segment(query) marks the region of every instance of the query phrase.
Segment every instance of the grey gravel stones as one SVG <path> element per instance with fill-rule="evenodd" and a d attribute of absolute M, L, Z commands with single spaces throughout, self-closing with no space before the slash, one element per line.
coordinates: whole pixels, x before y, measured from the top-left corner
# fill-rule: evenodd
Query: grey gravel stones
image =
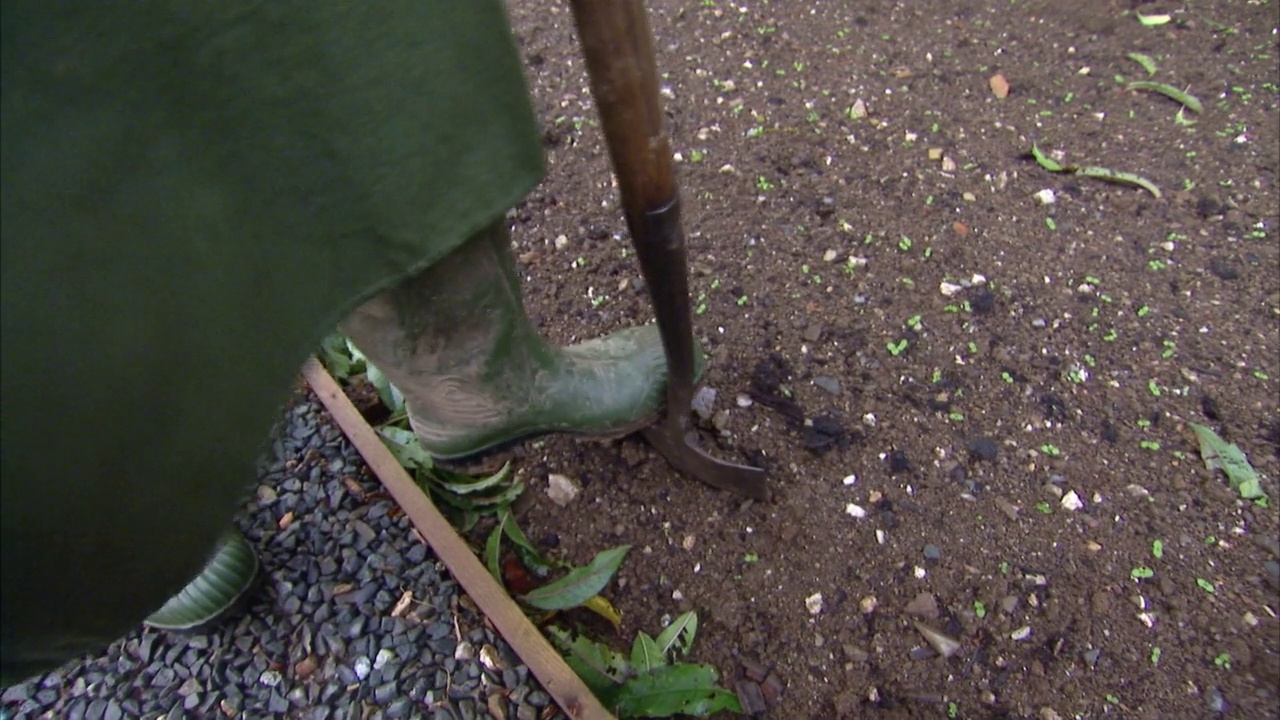
<path fill-rule="evenodd" d="M 551 701 L 505 643 L 459 602 L 459 588 L 425 545 L 413 540 L 409 521 L 377 494 L 377 480 L 363 473 L 363 461 L 310 396 L 286 410 L 267 458 L 258 463 L 258 481 L 246 487 L 246 503 L 237 522 L 263 563 L 263 582 L 247 612 L 198 635 L 169 634 L 141 627 L 98 653 L 4 690 L 0 702 L 5 717 L 106 720 L 207 717 L 292 717 L 318 720 L 435 717 L 450 719 L 484 717 L 494 694 L 508 718 L 535 718 Z M 481 664 L 479 649 L 492 645 L 505 664 L 490 670 Z M 392 609 L 406 591 L 413 593 L 410 609 L 392 618 Z M 459 653 L 460 641 L 472 650 Z"/>

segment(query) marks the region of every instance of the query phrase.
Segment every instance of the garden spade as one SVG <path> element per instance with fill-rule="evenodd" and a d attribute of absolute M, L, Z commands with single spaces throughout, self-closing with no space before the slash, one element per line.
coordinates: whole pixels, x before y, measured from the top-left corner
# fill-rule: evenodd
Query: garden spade
<path fill-rule="evenodd" d="M 721 461 L 706 453 L 699 445 L 697 433 L 689 418 L 694 391 L 694 352 L 688 285 L 687 257 L 679 210 L 679 199 L 669 138 L 665 135 L 651 35 L 643 0 L 570 0 L 619 187 L 626 220 L 650 294 L 668 365 L 667 415 L 661 422 L 642 431 L 647 440 L 677 469 L 711 485 L 759 500 L 768 499 L 764 470 Z"/>

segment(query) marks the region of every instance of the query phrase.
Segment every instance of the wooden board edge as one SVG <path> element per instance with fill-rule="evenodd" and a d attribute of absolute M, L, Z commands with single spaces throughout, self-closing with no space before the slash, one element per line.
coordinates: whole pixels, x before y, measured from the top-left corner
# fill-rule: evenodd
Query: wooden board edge
<path fill-rule="evenodd" d="M 586 720 L 613 720 L 613 715 L 609 713 L 490 573 L 386 447 L 329 373 L 312 357 L 302 366 L 302 375 L 344 433 L 452 575 L 497 629 L 561 708 L 570 718 Z"/>

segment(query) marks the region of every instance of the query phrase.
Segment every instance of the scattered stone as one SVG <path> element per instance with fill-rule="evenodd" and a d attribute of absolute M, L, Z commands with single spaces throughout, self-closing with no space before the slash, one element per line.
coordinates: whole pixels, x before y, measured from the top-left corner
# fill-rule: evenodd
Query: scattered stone
<path fill-rule="evenodd" d="M 841 386 L 838 380 L 829 376 L 819 376 L 813 379 L 813 384 L 823 390 L 833 395 L 840 395 L 841 391 Z"/>
<path fill-rule="evenodd" d="M 823 608 L 823 595 L 819 592 L 806 598 L 804 602 L 807 610 L 811 615 L 817 615 L 821 613 Z"/>
<path fill-rule="evenodd" d="M 1022 641 L 1031 637 L 1032 632 L 1030 626 L 1023 626 L 1013 631 L 1010 635 L 1011 639 L 1015 641 Z"/>
<path fill-rule="evenodd" d="M 1034 194 L 1035 199 L 1044 205 L 1049 205 L 1056 202 L 1056 197 L 1055 192 L 1051 189 L 1046 188 L 1039 191 Z"/>
<path fill-rule="evenodd" d="M 1066 493 L 1062 498 L 1060 502 L 1061 507 L 1069 511 L 1077 511 L 1083 508 L 1084 504 L 1077 493 L 1073 490 Z"/>
<path fill-rule="evenodd" d="M 580 485 L 574 480 L 565 475 L 553 473 L 548 475 L 548 481 L 547 496 L 555 503 L 561 507 L 565 507 L 575 499 L 581 490 Z"/>
<path fill-rule="evenodd" d="M 904 607 L 904 612 L 908 615 L 929 619 L 937 619 L 939 616 L 939 609 L 935 596 L 931 593 L 924 592 L 920 593 Z"/>
<path fill-rule="evenodd" d="M 564 250 L 569 244 L 569 240 L 565 234 L 559 234 L 553 241 L 554 248 L 558 251 Z"/>
<path fill-rule="evenodd" d="M 1219 714 L 1225 714 L 1229 711 L 1229 706 L 1221 690 L 1216 687 L 1210 687 L 1206 694 L 1208 707 L 1211 712 Z"/>
<path fill-rule="evenodd" d="M 1019 519 L 1020 508 L 1004 498 L 996 497 L 995 500 L 997 507 L 1009 520 L 1014 521 Z"/>
<path fill-rule="evenodd" d="M 938 656 L 938 654 L 932 647 L 926 646 L 917 646 L 910 651 L 909 658 L 914 661 L 918 661 L 927 660 Z"/>
<path fill-rule="evenodd" d="M 873 596 L 866 596 L 860 600 L 859 606 L 863 614 L 870 614 L 874 612 L 878 605 L 877 599 Z"/>
<path fill-rule="evenodd" d="M 846 505 L 846 512 L 855 519 L 864 519 L 867 515 L 867 511 L 862 507 L 856 504 L 850 503 Z"/>
<path fill-rule="evenodd" d="M 940 655 L 947 658 L 951 657 L 957 653 L 961 646 L 958 641 L 919 621 L 913 621 L 913 625 L 935 651 Z"/>
<path fill-rule="evenodd" d="M 937 545 L 929 544 L 924 547 L 923 552 L 924 556 L 927 560 L 936 562 L 942 558 L 942 551 Z"/>
<path fill-rule="evenodd" d="M 717 392 L 714 388 L 704 386 L 698 390 L 693 399 L 691 404 L 694 411 L 702 421 L 707 421 L 712 415 Z"/>
<path fill-rule="evenodd" d="M 832 249 L 828 249 L 823 256 L 823 260 L 828 263 L 835 261 L 838 256 L 837 250 Z"/>
<path fill-rule="evenodd" d="M 888 456 L 889 472 L 892 474 L 906 473 L 910 468 L 910 464 L 904 451 L 900 450 L 892 450 Z"/>
<path fill-rule="evenodd" d="M 739 408 L 746 408 L 752 406 L 754 402 L 749 395 L 743 394 L 739 394 L 736 398 L 736 403 Z"/>
<path fill-rule="evenodd" d="M 995 461 L 998 454 L 998 445 L 994 440 L 988 437 L 978 437 L 970 440 L 968 444 L 968 452 L 973 459 L 984 461 Z"/>
<path fill-rule="evenodd" d="M 743 713 L 748 716 L 763 716 L 768 710 L 768 706 L 765 701 L 761 687 L 758 683 L 744 679 L 736 681 L 735 688 Z"/>
<path fill-rule="evenodd" d="M 802 335 L 802 336 L 806 341 L 815 343 L 820 341 L 824 330 L 823 326 L 819 324 L 810 324 L 805 330 Z"/>
<path fill-rule="evenodd" d="M 960 285 L 946 281 L 942 281 L 939 286 L 939 291 L 943 296 L 950 297 L 962 291 L 964 287 Z"/>

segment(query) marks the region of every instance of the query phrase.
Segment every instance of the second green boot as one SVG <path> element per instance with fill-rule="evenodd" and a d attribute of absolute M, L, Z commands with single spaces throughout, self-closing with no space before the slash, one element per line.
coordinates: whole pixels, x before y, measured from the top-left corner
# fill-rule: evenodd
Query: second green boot
<path fill-rule="evenodd" d="M 478 233 L 435 265 L 361 305 L 339 327 L 404 394 L 412 427 L 426 451 L 444 461 L 467 460 L 519 439 L 555 432 L 611 437 L 635 431 L 655 421 L 666 397 L 666 359 L 656 326 L 634 327 L 561 349 L 548 344 L 527 320 L 505 222 L 501 220 Z M 695 356 L 696 375 L 702 375 L 701 350 Z"/>

